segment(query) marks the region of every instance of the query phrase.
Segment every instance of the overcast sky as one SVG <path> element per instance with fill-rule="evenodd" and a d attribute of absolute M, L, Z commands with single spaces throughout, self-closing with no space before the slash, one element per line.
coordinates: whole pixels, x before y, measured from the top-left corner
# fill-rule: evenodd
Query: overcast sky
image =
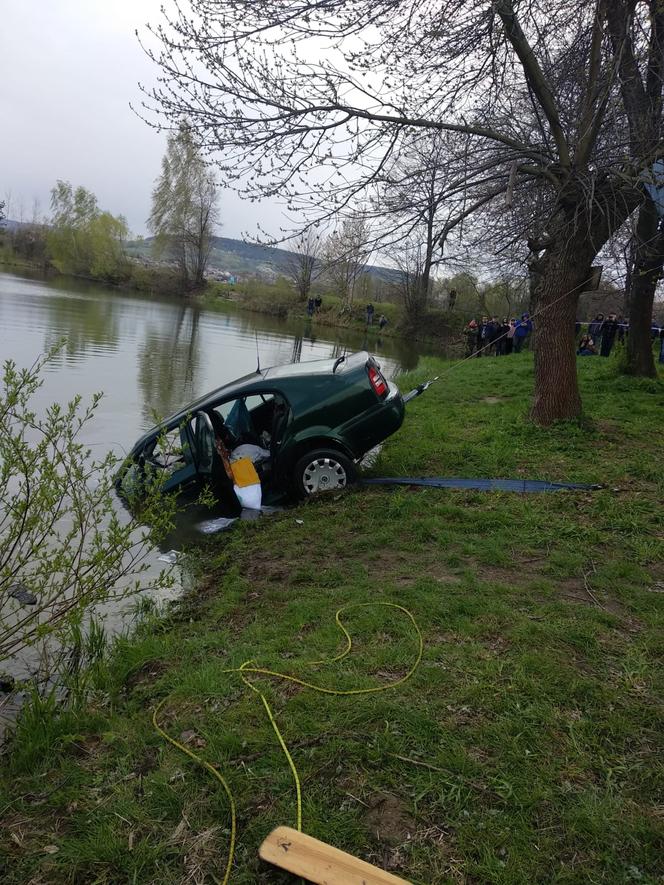
<path fill-rule="evenodd" d="M 17 0 L 3 3 L 0 43 L 0 200 L 11 194 L 10 217 L 31 219 L 35 200 L 40 203 L 40 215 L 48 211 L 50 189 L 58 178 L 85 186 L 97 195 L 101 208 L 125 216 L 133 233 L 146 233 L 145 222 L 150 210 L 150 194 L 165 147 L 165 135 L 154 132 L 131 111 L 129 103 L 140 103 L 139 81 L 150 86 L 156 79 L 157 69 L 144 55 L 134 33 L 148 22 L 158 22 L 162 3 L 168 6 L 170 0 Z M 278 230 L 282 212 L 277 206 L 244 202 L 229 192 L 221 192 L 222 236 L 240 237 L 244 232 L 255 232 L 258 223 L 271 230 Z"/>

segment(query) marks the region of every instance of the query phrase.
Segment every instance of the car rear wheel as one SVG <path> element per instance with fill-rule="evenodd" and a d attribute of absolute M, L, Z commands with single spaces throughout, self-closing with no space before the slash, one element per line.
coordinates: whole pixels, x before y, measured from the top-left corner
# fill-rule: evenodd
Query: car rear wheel
<path fill-rule="evenodd" d="M 350 459 L 340 451 L 332 449 L 321 449 L 311 451 L 299 459 L 295 467 L 293 477 L 296 494 L 303 498 L 321 492 L 342 490 L 355 481 L 356 477 L 355 467 Z"/>

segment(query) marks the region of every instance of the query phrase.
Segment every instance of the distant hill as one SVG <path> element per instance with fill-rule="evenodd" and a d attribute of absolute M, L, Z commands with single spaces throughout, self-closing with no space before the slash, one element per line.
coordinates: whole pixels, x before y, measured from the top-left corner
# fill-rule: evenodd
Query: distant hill
<path fill-rule="evenodd" d="M 292 254 L 288 250 L 249 243 L 237 239 L 222 237 L 213 237 L 209 265 L 211 270 L 240 275 L 256 275 L 266 279 L 272 279 L 284 273 L 288 261 Z M 398 282 L 400 275 L 399 271 L 374 265 L 367 265 L 367 271 L 372 277 L 388 282 Z M 127 249 L 130 254 L 150 259 L 153 237 L 127 243 Z"/>

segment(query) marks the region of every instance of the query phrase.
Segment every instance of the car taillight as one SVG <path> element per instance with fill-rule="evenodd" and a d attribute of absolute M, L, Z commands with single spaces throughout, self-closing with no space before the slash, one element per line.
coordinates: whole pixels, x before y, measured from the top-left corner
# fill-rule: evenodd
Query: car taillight
<path fill-rule="evenodd" d="M 375 392 L 380 397 L 384 397 L 388 391 L 388 385 L 381 373 L 373 366 L 368 366 L 368 373 L 371 385 Z"/>

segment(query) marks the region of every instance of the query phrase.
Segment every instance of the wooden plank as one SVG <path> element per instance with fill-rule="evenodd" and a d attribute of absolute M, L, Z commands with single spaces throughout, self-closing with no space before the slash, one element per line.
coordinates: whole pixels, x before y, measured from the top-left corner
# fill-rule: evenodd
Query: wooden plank
<path fill-rule="evenodd" d="M 368 863 L 292 828 L 281 826 L 272 831 L 260 846 L 259 854 L 262 859 L 318 885 L 409 885 L 409 883 Z"/>

